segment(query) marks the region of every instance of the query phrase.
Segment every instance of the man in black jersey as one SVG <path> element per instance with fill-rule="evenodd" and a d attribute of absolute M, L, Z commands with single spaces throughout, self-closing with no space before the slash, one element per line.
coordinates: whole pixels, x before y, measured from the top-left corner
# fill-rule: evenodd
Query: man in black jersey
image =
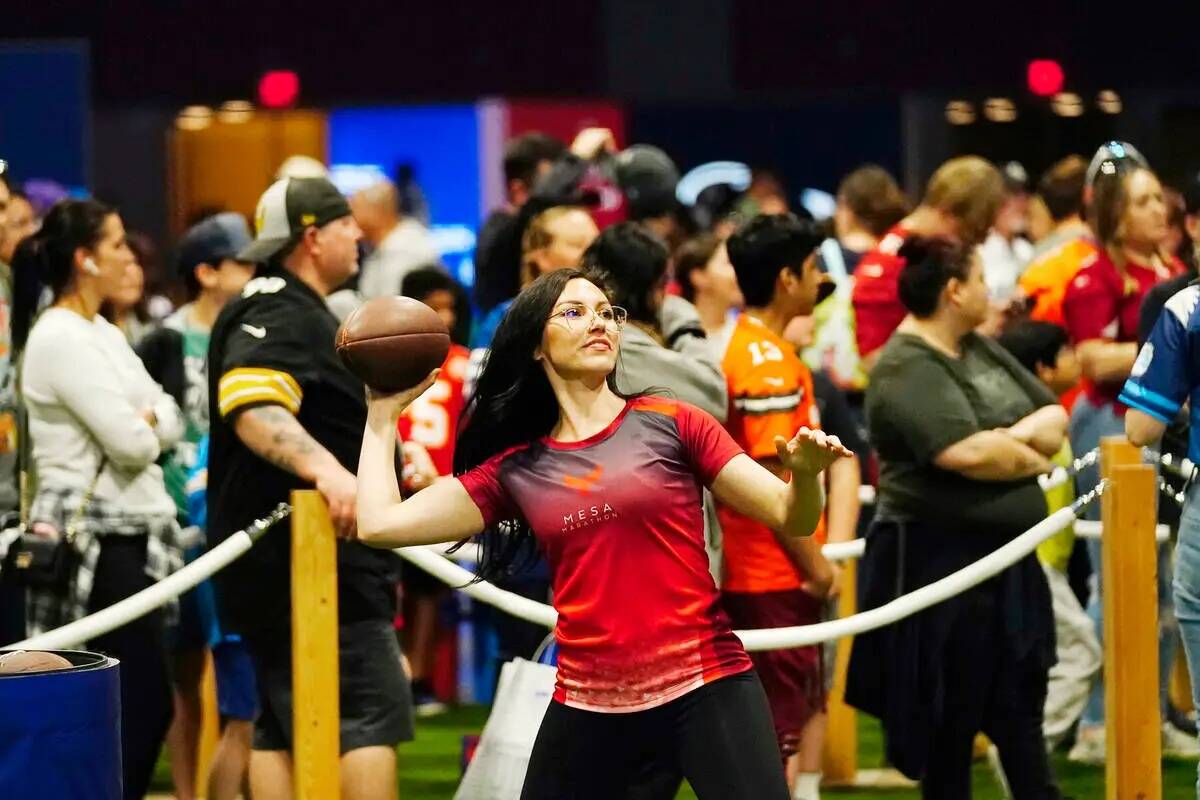
<path fill-rule="evenodd" d="M 333 347 L 338 323 L 324 298 L 357 271 L 357 242 L 362 235 L 343 196 L 325 178 L 284 178 L 265 191 L 256 211 L 256 240 L 237 257 L 263 265 L 239 297 L 225 307 L 213 328 L 209 353 L 211 439 L 209 470 L 209 542 L 214 546 L 290 497 L 291 490 L 315 487 L 327 500 L 337 533 L 342 793 L 347 800 L 388 800 L 396 796 L 395 745 L 412 737 L 411 697 L 393 630 L 397 556 L 355 542 L 356 467 L 366 414 L 364 385 L 341 366 Z M 255 659 L 261 710 L 256 724 L 250 786 L 255 800 L 291 798 L 292 698 L 290 619 L 290 537 L 283 524 L 216 576 L 223 626 L 245 638 Z"/>

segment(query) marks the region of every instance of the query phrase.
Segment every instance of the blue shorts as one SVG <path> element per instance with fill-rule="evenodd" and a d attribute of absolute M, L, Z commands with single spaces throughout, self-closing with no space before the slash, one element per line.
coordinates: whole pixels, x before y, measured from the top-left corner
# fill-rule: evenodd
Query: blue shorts
<path fill-rule="evenodd" d="M 254 663 L 244 642 L 237 635 L 228 635 L 215 645 L 212 649 L 217 694 L 218 710 L 222 719 L 253 721 L 257 717 L 259 705 Z"/>

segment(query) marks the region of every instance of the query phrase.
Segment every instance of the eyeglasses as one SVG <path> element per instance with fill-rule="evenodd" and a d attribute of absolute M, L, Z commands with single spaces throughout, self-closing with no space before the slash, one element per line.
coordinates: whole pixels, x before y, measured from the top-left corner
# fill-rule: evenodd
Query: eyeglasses
<path fill-rule="evenodd" d="M 591 327 L 593 318 L 599 319 L 607 329 L 620 331 L 627 320 L 627 310 L 618 306 L 606 306 L 599 309 L 591 309 L 581 304 L 571 304 L 551 314 L 549 319 L 561 318 L 571 332 L 584 332 Z"/>

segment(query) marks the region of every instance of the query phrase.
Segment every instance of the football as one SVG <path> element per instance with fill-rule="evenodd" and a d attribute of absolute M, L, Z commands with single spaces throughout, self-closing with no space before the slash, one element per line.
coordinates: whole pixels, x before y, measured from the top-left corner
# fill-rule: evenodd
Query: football
<path fill-rule="evenodd" d="M 416 387 L 434 369 L 440 367 L 446 359 L 451 342 L 448 330 L 436 312 L 424 303 L 408 297 L 390 296 L 371 299 L 349 315 L 338 330 L 335 347 L 340 359 L 349 371 L 374 390 L 387 393 L 393 393 Z"/>
<path fill-rule="evenodd" d="M 72 663 L 56 653 L 40 651 L 25 651 L 19 650 L 0 654 L 0 674 L 7 674 L 41 672 L 72 668 Z"/>

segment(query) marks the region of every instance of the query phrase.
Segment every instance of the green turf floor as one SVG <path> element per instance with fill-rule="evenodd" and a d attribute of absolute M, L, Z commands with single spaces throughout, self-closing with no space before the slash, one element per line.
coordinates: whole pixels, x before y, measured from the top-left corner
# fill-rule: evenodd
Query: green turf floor
<path fill-rule="evenodd" d="M 418 721 L 416 740 L 400 747 L 400 800 L 447 800 L 452 797 L 460 776 L 460 762 L 463 736 L 481 731 L 488 709 L 476 706 L 466 706 L 434 718 Z M 1104 776 L 1102 768 L 1084 767 L 1067 762 L 1064 753 L 1054 755 L 1054 767 L 1065 797 L 1081 800 L 1100 800 L 1104 795 Z M 1196 763 L 1180 762 L 1163 762 L 1164 800 L 1193 800 L 1196 775 Z M 864 715 L 860 715 L 860 768 L 873 768 L 881 765 L 881 740 L 878 724 Z M 826 791 L 827 796 L 841 800 L 916 800 L 920 794 L 914 790 L 873 790 L 869 791 Z M 986 765 L 980 764 L 974 768 L 974 800 L 999 800 L 1000 794 Z M 157 791 L 169 791 L 169 777 L 164 763 L 160 763 L 155 783 Z M 694 794 L 685 786 L 678 798 L 695 798 Z"/>
<path fill-rule="evenodd" d="M 451 797 L 457 784 L 459 757 L 462 735 L 480 730 L 487 710 L 477 707 L 466 707 L 420 723 L 416 741 L 401 748 L 401 800 L 443 800 Z M 1055 754 L 1054 767 L 1065 796 L 1085 800 L 1098 800 L 1104 796 L 1104 777 L 1102 768 L 1084 767 L 1067 762 L 1064 754 Z M 1194 797 L 1195 763 L 1164 762 L 1164 800 L 1190 800 Z M 882 743 L 878 723 L 860 714 L 860 768 L 881 766 Z M 873 791 L 828 791 L 830 796 L 846 800 L 906 800 L 919 798 L 919 792 L 912 790 L 877 790 Z M 988 766 L 980 764 L 974 768 L 974 800 L 999 800 L 1000 795 Z M 695 798 L 686 786 L 678 798 Z"/>

